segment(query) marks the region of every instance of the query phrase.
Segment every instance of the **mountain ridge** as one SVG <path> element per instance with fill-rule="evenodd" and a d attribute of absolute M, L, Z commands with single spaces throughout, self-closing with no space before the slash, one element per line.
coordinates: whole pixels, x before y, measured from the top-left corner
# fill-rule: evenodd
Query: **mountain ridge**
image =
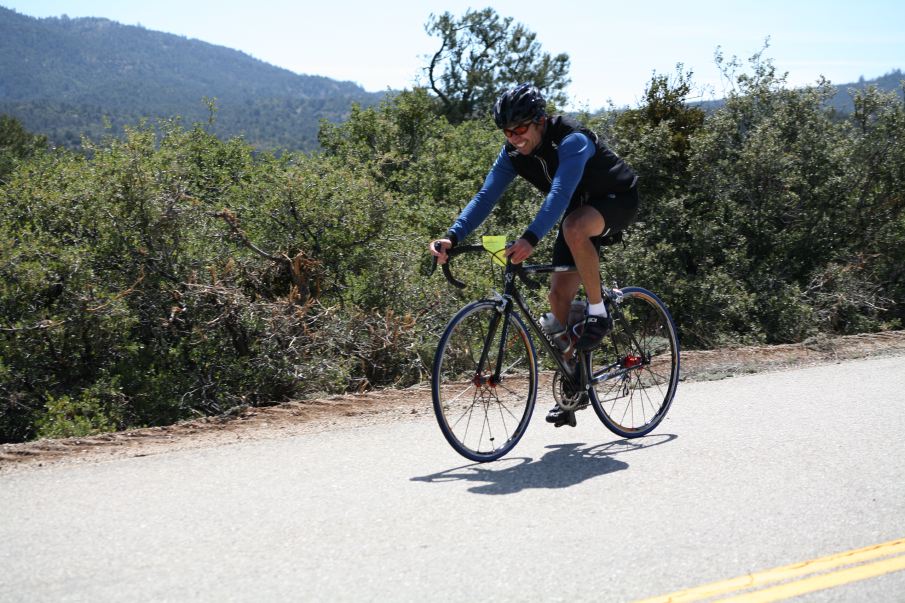
<path fill-rule="evenodd" d="M 852 82 L 840 84 L 831 84 L 836 92 L 826 101 L 825 106 L 834 110 L 839 114 L 845 115 L 854 112 L 854 95 L 872 86 L 883 92 L 895 92 L 902 94 L 905 90 L 905 76 L 900 69 L 894 69 L 884 75 L 869 79 L 862 77 L 856 82 Z M 691 105 L 707 111 L 715 111 L 725 104 L 726 98 L 690 102 Z M 800 89 L 807 86 L 795 86 Z"/>
<path fill-rule="evenodd" d="M 319 119 L 338 121 L 347 115 L 353 102 L 366 106 L 379 102 L 385 93 L 366 92 L 360 85 L 314 75 L 296 74 L 233 49 L 193 39 L 93 17 L 71 19 L 67 17 L 33 18 L 0 6 L 0 111 L 18 117 L 28 128 L 46 133 L 57 142 L 73 145 L 73 134 L 100 135 L 105 116 L 116 130 L 143 117 L 162 118 L 178 115 L 189 121 L 208 121 L 209 111 L 205 98 L 217 98 L 216 133 L 228 136 L 244 134 L 253 145 L 268 149 L 287 148 L 308 150 L 315 148 Z M 287 131 L 278 133 L 274 121 Z"/>

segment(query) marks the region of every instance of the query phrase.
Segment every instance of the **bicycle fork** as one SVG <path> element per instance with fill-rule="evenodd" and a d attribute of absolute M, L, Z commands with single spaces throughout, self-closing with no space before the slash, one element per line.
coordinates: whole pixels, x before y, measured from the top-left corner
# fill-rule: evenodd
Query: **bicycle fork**
<path fill-rule="evenodd" d="M 488 385 L 495 388 L 501 381 L 501 375 L 503 371 L 504 352 L 509 328 L 509 316 L 512 312 L 511 305 L 505 299 L 501 299 L 500 303 L 503 307 L 492 318 L 485 336 L 480 357 L 473 380 L 477 387 Z M 490 350 L 498 346 L 495 366 L 489 376 L 484 377 L 485 367 L 489 370 L 488 363 Z M 502 320 L 502 329 L 499 339 L 495 338 Z"/>

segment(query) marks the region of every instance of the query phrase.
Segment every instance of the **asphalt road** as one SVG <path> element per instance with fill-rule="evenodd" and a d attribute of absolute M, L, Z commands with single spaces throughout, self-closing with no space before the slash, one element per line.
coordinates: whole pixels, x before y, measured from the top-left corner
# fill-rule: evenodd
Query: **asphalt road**
<path fill-rule="evenodd" d="M 555 429 L 544 423 L 540 406 L 526 436 L 508 457 L 493 464 L 473 465 L 450 450 L 431 416 L 297 436 L 86 464 L 55 465 L 0 476 L 0 601 L 381 600 L 501 601 L 508 600 L 632 601 L 749 575 L 757 590 L 769 586 L 763 571 L 870 547 L 883 563 L 850 554 L 834 570 L 818 563 L 809 566 L 823 571 L 809 577 L 780 572 L 781 585 L 818 585 L 804 601 L 905 601 L 905 547 L 892 542 L 905 537 L 905 359 L 900 356 L 681 385 L 667 420 L 649 437 L 627 442 L 606 431 L 590 409 L 579 414 L 579 427 Z M 723 596 L 749 593 L 728 582 Z"/>

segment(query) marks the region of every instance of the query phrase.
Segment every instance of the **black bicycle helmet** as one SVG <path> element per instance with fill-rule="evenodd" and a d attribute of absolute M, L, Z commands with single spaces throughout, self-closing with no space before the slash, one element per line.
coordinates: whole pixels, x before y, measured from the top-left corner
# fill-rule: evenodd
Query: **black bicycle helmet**
<path fill-rule="evenodd" d="M 508 90 L 500 95 L 493 107 L 493 115 L 496 126 L 502 128 L 530 121 L 536 122 L 545 115 L 546 100 L 535 86 L 525 83 Z"/>

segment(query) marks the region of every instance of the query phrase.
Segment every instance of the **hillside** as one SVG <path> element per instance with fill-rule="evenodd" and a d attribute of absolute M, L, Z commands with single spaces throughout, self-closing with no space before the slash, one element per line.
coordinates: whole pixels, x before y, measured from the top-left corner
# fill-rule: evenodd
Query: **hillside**
<path fill-rule="evenodd" d="M 844 113 L 851 113 L 854 109 L 853 100 L 853 93 L 866 88 L 870 86 L 874 86 L 880 90 L 886 92 L 895 91 L 902 95 L 903 87 L 902 81 L 905 80 L 905 76 L 900 69 L 896 69 L 885 75 L 877 78 L 866 80 L 862 77 L 858 82 L 854 83 L 844 84 L 836 86 L 837 92 L 834 97 L 830 100 L 829 105 L 838 111 Z"/>
<path fill-rule="evenodd" d="M 0 7 L 0 113 L 15 116 L 31 131 L 44 134 L 56 144 L 77 147 L 83 134 L 96 139 L 108 133 L 121 134 L 123 126 L 136 124 L 141 120 L 181 116 L 186 123 L 209 121 L 208 99 L 216 99 L 217 112 L 213 132 L 224 137 L 241 135 L 258 149 L 315 150 L 320 119 L 343 121 L 354 102 L 367 106 L 379 102 L 385 93 L 369 93 L 356 84 L 319 76 L 301 75 L 270 65 L 239 51 L 180 36 L 124 25 L 103 18 L 34 18 Z M 837 85 L 837 94 L 827 103 L 842 114 L 853 110 L 851 91 L 873 85 L 884 91 L 901 90 L 902 71 L 896 70 L 878 78 Z M 709 111 L 722 105 L 722 99 L 696 103 Z"/>
<path fill-rule="evenodd" d="M 863 77 L 856 83 L 835 84 L 835 94 L 827 101 L 826 105 L 843 115 L 852 113 L 854 109 L 853 95 L 860 91 L 872 86 L 884 92 L 896 92 L 901 96 L 903 92 L 902 80 L 905 80 L 905 76 L 900 69 L 896 69 L 880 77 L 867 80 Z M 725 101 L 720 99 L 695 102 L 691 104 L 707 111 L 713 111 L 722 107 Z"/>
<path fill-rule="evenodd" d="M 204 98 L 215 98 L 217 109 L 215 133 L 225 136 L 243 135 L 258 148 L 314 149 L 319 119 L 338 121 L 346 117 L 353 102 L 369 105 L 381 100 L 383 93 L 370 93 L 354 83 L 295 73 L 268 64 L 238 51 L 196 40 L 96 18 L 31 18 L 0 6 L 0 112 L 14 115 L 30 130 L 47 134 L 55 143 L 75 146 L 83 132 L 95 137 L 103 134 L 105 116 L 116 132 L 142 118 L 181 116 L 187 121 L 207 121 L 210 112 Z"/>

